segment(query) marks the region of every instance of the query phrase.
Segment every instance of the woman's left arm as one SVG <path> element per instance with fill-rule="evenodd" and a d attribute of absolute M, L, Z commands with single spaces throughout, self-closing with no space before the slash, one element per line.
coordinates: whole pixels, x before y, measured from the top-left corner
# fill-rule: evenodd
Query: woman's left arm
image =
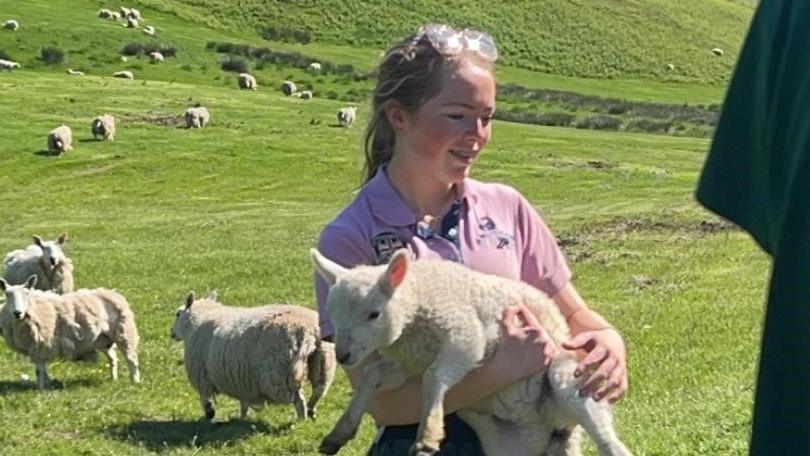
<path fill-rule="evenodd" d="M 610 403 L 614 403 L 624 396 L 628 388 L 628 380 L 626 360 L 626 346 L 620 333 L 598 313 L 588 308 L 584 301 L 570 281 L 552 298 L 559 308 L 570 328 L 572 337 L 561 346 L 569 350 L 583 350 L 587 353 L 580 361 L 575 371 L 575 376 L 586 376 L 580 390 L 582 396 L 591 395 L 596 401 L 606 397 Z"/>

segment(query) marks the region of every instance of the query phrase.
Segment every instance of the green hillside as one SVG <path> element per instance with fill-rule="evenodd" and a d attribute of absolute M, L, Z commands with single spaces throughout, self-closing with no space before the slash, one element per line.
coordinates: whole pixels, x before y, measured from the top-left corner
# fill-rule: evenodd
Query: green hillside
<path fill-rule="evenodd" d="M 303 0 L 286 2 L 209 0 L 140 0 L 145 4 L 220 28 L 258 30 L 271 26 L 310 31 L 314 41 L 382 49 L 395 40 L 411 34 L 426 22 L 443 22 L 490 31 L 496 38 L 504 64 L 553 74 L 594 78 L 636 78 L 665 81 L 712 83 L 717 84 L 726 82 L 741 43 L 741 31 L 748 25 L 752 12 L 752 6 L 726 0 L 649 0 L 637 1 L 615 0 L 523 0 L 500 2 L 451 0 L 447 1 L 325 0 Z M 715 57 L 710 51 L 717 46 L 727 51 L 722 58 Z M 667 70 L 668 63 L 675 65 L 675 70 Z"/>

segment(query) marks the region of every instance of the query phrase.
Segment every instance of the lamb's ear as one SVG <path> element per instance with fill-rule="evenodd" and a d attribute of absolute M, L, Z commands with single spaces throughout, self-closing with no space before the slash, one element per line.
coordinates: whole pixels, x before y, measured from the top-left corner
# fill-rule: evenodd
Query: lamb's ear
<path fill-rule="evenodd" d="M 36 285 L 37 281 L 37 275 L 35 274 L 30 276 L 27 280 L 24 285 L 25 288 L 32 289 Z"/>
<path fill-rule="evenodd" d="M 190 291 L 186 298 L 186 309 L 190 308 L 193 303 L 195 300 L 195 296 L 194 291 Z"/>
<path fill-rule="evenodd" d="M 41 237 L 37 235 L 33 235 L 32 237 L 34 242 L 37 246 L 42 247 L 43 241 Z"/>
<path fill-rule="evenodd" d="M 324 256 L 316 249 L 312 248 L 310 251 L 310 256 L 317 271 L 326 282 L 330 286 L 334 285 L 339 277 L 347 271 L 347 269 L 328 259 Z"/>
<path fill-rule="evenodd" d="M 380 279 L 380 285 L 383 291 L 390 296 L 392 295 L 396 288 L 402 284 L 407 272 L 410 253 L 407 249 L 398 249 L 393 255 L 385 272 Z"/>
<path fill-rule="evenodd" d="M 68 235 L 67 233 L 63 233 L 58 237 L 57 242 L 61 245 L 63 245 L 68 239 Z"/>
<path fill-rule="evenodd" d="M 7 282 L 2 278 L 0 276 L 0 289 L 4 290 L 3 291 L 7 290 L 8 286 L 9 286 Z"/>
<path fill-rule="evenodd" d="M 217 292 L 215 290 L 211 290 L 213 291 L 210 291 L 207 297 L 207 299 L 215 301 L 217 300 L 218 296 Z"/>

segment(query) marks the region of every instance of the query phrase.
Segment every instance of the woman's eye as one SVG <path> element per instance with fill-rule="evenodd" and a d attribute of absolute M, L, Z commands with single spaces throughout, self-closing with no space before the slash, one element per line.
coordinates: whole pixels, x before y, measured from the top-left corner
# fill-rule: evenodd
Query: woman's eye
<path fill-rule="evenodd" d="M 446 116 L 451 119 L 455 120 L 459 120 L 463 118 L 465 116 L 462 114 L 447 114 Z"/>
<path fill-rule="evenodd" d="M 380 313 L 376 311 L 374 312 L 370 312 L 368 315 L 368 319 L 370 320 L 374 320 L 380 317 Z"/>

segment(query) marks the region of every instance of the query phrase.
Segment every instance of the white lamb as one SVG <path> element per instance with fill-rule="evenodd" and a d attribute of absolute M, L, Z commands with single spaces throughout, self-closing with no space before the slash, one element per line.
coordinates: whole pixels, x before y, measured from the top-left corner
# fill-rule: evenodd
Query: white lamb
<path fill-rule="evenodd" d="M 242 89 L 253 90 L 257 90 L 257 83 L 255 77 L 247 73 L 240 73 L 238 77 L 238 86 Z"/>
<path fill-rule="evenodd" d="M 7 254 L 4 260 L 5 271 L 4 277 L 7 282 L 13 285 L 23 284 L 32 274 L 37 277 L 36 287 L 41 290 L 62 293 L 72 292 L 74 288 L 74 281 L 72 260 L 65 255 L 62 248 L 68 239 L 67 233 L 62 233 L 55 241 L 43 241 L 39 235 L 33 235 L 34 244 L 29 245 L 26 249 L 18 249 Z"/>
<path fill-rule="evenodd" d="M 422 377 L 423 399 L 422 418 L 411 454 L 426 455 L 435 453 L 444 437 L 443 418 L 443 396 L 454 385 L 493 354 L 500 338 L 499 321 L 505 307 L 522 303 L 540 310 L 539 320 L 558 347 L 570 334 L 565 320 L 552 300 L 539 290 L 525 283 L 475 271 L 457 263 L 440 260 L 409 261 L 410 253 L 404 249 L 397 251 L 388 265 L 343 268 L 312 249 L 311 254 L 317 270 L 331 286 L 327 300 L 328 309 L 335 327 L 335 349 L 338 362 L 351 367 L 377 350 L 382 359 L 367 366 L 348 408 L 321 445 L 321 452 L 334 455 L 354 434 L 375 390 L 394 389 L 414 374 Z M 503 455 L 580 454 L 577 424 L 582 425 L 595 442 L 601 455 L 630 455 L 613 429 L 610 405 L 578 394 L 578 382 L 573 375 L 577 362 L 572 353 L 560 348 L 557 355 L 545 371 L 518 383 L 472 406 L 459 411 L 459 416 L 475 430 L 486 455 Z"/>
<path fill-rule="evenodd" d="M 96 140 L 100 135 L 103 140 L 107 140 L 114 141 L 116 127 L 115 118 L 109 114 L 105 114 L 94 118 L 91 122 L 91 132 Z"/>
<path fill-rule="evenodd" d="M 297 91 L 297 87 L 295 83 L 294 82 L 286 80 L 282 82 L 281 89 L 284 94 L 288 96 L 290 96 L 296 93 Z"/>
<path fill-rule="evenodd" d="M 60 155 L 73 149 L 72 146 L 72 131 L 70 127 L 66 125 L 62 125 L 50 131 L 47 138 L 47 143 L 48 151 Z"/>
<path fill-rule="evenodd" d="M 122 25 L 124 25 L 124 27 L 129 28 L 138 28 L 139 26 L 138 20 L 130 16 L 126 18 L 126 23 Z"/>
<path fill-rule="evenodd" d="M 313 93 L 310 91 L 302 91 L 301 94 L 301 99 L 306 100 L 308 100 L 312 98 L 313 97 Z"/>
<path fill-rule="evenodd" d="M 317 62 L 312 62 L 308 67 L 309 70 L 313 72 L 317 73 L 322 71 L 322 67 L 321 63 Z"/>
<path fill-rule="evenodd" d="M 724 54 L 724 50 L 720 48 L 713 48 L 712 51 L 713 54 L 717 56 L 723 56 Z"/>
<path fill-rule="evenodd" d="M 356 119 L 356 106 L 348 106 L 340 109 L 337 114 L 337 119 L 341 127 L 347 127 L 353 124 Z"/>
<path fill-rule="evenodd" d="M 20 68 L 20 64 L 17 62 L 12 61 L 3 59 L 0 59 L 0 70 L 8 70 L 10 71 L 15 68 Z"/>
<path fill-rule="evenodd" d="M 152 51 L 154 52 L 150 52 L 149 56 L 152 63 L 161 63 L 165 61 L 164 55 L 161 52 L 157 51 Z"/>
<path fill-rule="evenodd" d="M 101 8 L 98 13 L 98 17 L 104 19 L 113 19 L 113 12 L 110 10 L 106 8 Z"/>
<path fill-rule="evenodd" d="M 130 8 L 127 16 L 135 20 L 142 20 L 142 17 L 138 9 L 132 8 Z"/>
<path fill-rule="evenodd" d="M 154 36 L 156 32 L 155 27 L 151 25 L 147 26 L 145 26 L 143 30 L 144 33 L 151 36 Z"/>
<path fill-rule="evenodd" d="M 249 407 L 257 408 L 266 404 L 294 404 L 299 419 L 315 418 L 317 405 L 332 383 L 336 366 L 333 345 L 320 339 L 317 312 L 295 305 L 272 305 L 249 308 L 229 307 L 216 301 L 216 294 L 212 293 L 204 299 L 195 300 L 193 291 L 187 296 L 185 304 L 178 309 L 171 333 L 174 340 L 184 340 L 184 362 L 189 381 L 198 392 L 206 419 L 211 420 L 216 416 L 211 401 L 215 394 L 221 393 L 240 400 L 241 418 L 245 419 Z M 312 396 L 307 403 L 302 384 L 307 378 L 312 387 Z"/>
<path fill-rule="evenodd" d="M 119 12 L 120 10 L 120 15 L 125 18 L 129 16 L 130 16 L 131 10 L 132 9 L 122 6 L 121 6 Z"/>
<path fill-rule="evenodd" d="M 3 23 L 3 28 L 11 31 L 15 31 L 19 29 L 19 24 L 17 20 L 8 20 Z"/>
<path fill-rule="evenodd" d="M 134 316 L 125 298 L 115 291 L 101 288 L 91 290 L 83 289 L 63 295 L 33 289 L 37 277 L 32 275 L 24 285 L 10 285 L 0 278 L 0 289 L 5 292 L 6 301 L 0 313 L 0 330 L 10 348 L 29 357 L 36 367 L 37 384 L 40 389 L 48 387 L 51 381 L 47 373 L 46 363 L 57 359 L 72 360 L 94 359 L 100 350 L 108 357 L 112 381 L 118 379 L 116 346 L 122 350 L 128 362 L 131 380 L 137 384 L 140 380 L 137 351 L 139 339 Z"/>
<path fill-rule="evenodd" d="M 193 107 L 189 108 L 185 111 L 184 116 L 187 128 L 201 128 L 205 127 L 210 120 L 210 114 L 206 107 L 198 106 Z"/>
<path fill-rule="evenodd" d="M 118 71 L 113 73 L 113 77 L 119 78 L 130 79 L 134 79 L 134 75 L 132 71 L 126 70 L 122 70 L 124 71 Z M 127 57 L 123 56 L 122 57 L 122 61 L 126 62 L 125 58 Z"/>

